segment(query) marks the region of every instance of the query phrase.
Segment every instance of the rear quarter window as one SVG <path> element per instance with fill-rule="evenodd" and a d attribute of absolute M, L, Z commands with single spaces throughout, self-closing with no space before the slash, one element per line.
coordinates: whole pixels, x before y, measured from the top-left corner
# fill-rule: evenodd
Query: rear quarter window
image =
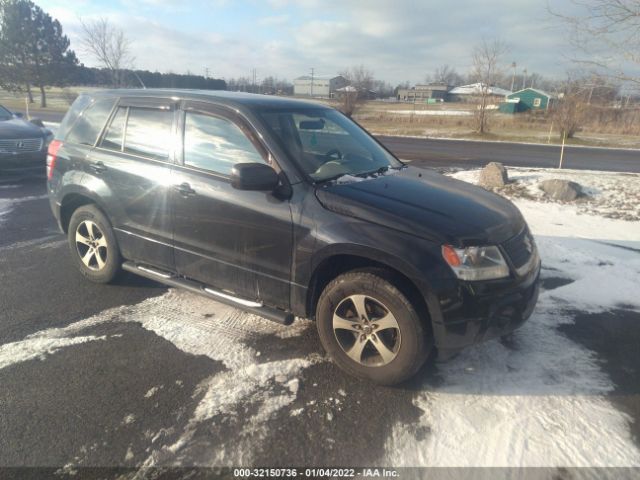
<path fill-rule="evenodd" d="M 93 146 L 97 140 L 98 136 L 107 120 L 115 103 L 116 99 L 100 99 L 87 106 L 77 118 L 63 141 L 77 144 Z"/>
<path fill-rule="evenodd" d="M 66 136 L 80 114 L 92 101 L 91 97 L 83 93 L 82 95 L 78 96 L 66 114 L 56 132 L 55 138 L 62 141 Z"/>
<path fill-rule="evenodd" d="M 127 113 L 127 107 L 119 107 L 110 124 L 104 136 L 100 145 L 101 147 L 113 150 L 122 151 L 122 147 L 124 135 L 124 129 Z"/>

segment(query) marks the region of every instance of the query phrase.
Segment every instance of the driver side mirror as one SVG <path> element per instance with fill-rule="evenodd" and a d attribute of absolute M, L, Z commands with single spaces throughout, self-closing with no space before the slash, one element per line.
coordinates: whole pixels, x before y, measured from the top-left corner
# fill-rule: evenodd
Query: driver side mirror
<path fill-rule="evenodd" d="M 17 118 L 23 118 L 23 113 L 19 112 L 13 112 L 13 115 Z"/>
<path fill-rule="evenodd" d="M 232 187 L 240 190 L 263 191 L 273 191 L 279 186 L 279 177 L 276 171 L 268 165 L 261 163 L 240 163 L 233 166 L 231 174 L 231 179 Z"/>

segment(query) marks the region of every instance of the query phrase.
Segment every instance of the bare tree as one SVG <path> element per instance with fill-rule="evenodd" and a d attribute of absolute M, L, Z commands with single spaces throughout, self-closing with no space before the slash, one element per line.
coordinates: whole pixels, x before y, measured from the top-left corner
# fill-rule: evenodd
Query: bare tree
<path fill-rule="evenodd" d="M 348 85 L 341 90 L 338 94 L 337 97 L 339 101 L 339 110 L 347 116 L 348 116 L 350 119 L 357 109 L 359 104 L 359 92 L 354 86 Z"/>
<path fill-rule="evenodd" d="M 427 82 L 433 82 L 444 83 L 448 85 L 453 86 L 461 85 L 463 82 L 463 77 L 457 73 L 455 68 L 445 64 L 435 69 L 432 74 L 426 77 Z"/>
<path fill-rule="evenodd" d="M 339 109 L 346 115 L 350 117 L 354 114 L 362 100 L 367 99 L 370 91 L 374 89 L 375 80 L 373 72 L 362 65 L 345 69 L 339 74 L 347 80 L 347 86 L 338 93 L 338 97 L 340 104 Z"/>
<path fill-rule="evenodd" d="M 558 128 L 560 134 L 560 138 L 573 138 L 575 134 L 579 129 L 585 117 L 587 106 L 587 89 L 583 80 L 569 77 L 556 93 L 557 99 L 553 108 L 552 118 L 554 123 Z"/>
<path fill-rule="evenodd" d="M 479 105 L 476 114 L 476 131 L 481 134 L 485 133 L 487 129 L 487 109 L 491 88 L 500 80 L 503 75 L 503 67 L 500 62 L 503 56 L 509 50 L 505 43 L 498 39 L 490 41 L 484 39 L 473 49 L 472 58 L 473 65 L 471 75 L 475 82 L 480 83 L 479 100 Z"/>
<path fill-rule="evenodd" d="M 93 21 L 81 22 L 83 30 L 81 44 L 86 53 L 92 55 L 105 68 L 111 72 L 113 86 L 117 88 L 123 85 L 123 70 L 133 67 L 134 58 L 131 53 L 131 44 L 129 39 L 125 35 L 123 30 L 113 25 L 105 18 L 100 18 Z"/>
<path fill-rule="evenodd" d="M 371 90 L 372 90 L 375 79 L 373 72 L 362 65 L 360 65 L 345 69 L 345 70 L 339 73 L 347 80 L 347 83 L 352 86 L 359 90 L 361 96 Z"/>
<path fill-rule="evenodd" d="M 640 0 L 570 0 L 576 13 L 566 14 L 549 8 L 550 13 L 568 27 L 568 34 L 571 44 L 582 52 L 583 57 L 574 58 L 575 61 L 583 65 L 589 66 L 599 73 L 626 82 L 631 82 L 640 87 L 640 75 L 637 70 L 640 65 Z"/>
<path fill-rule="evenodd" d="M 611 104 L 617 96 L 620 86 L 611 83 L 600 77 L 579 72 L 572 72 L 555 93 L 557 98 L 553 105 L 552 112 L 553 123 L 558 126 L 560 137 L 573 138 L 583 124 L 590 121 L 598 110 Z"/>

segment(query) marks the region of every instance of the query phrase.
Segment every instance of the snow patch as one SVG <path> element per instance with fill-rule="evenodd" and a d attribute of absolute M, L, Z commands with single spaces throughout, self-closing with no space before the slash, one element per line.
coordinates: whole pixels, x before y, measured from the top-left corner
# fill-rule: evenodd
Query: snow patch
<path fill-rule="evenodd" d="M 640 221 L 640 174 L 579 170 L 507 167 L 510 182 L 506 187 L 494 190 L 498 193 L 512 199 L 527 198 L 534 201 L 539 206 L 542 201 L 545 205 L 545 209 L 555 203 L 555 206 L 561 208 L 566 205 L 556 203 L 545 195 L 539 186 L 542 181 L 552 179 L 558 179 L 572 181 L 580 184 L 586 196 L 573 202 L 569 211 L 579 215 L 586 214 L 596 215 L 602 217 L 632 221 Z M 454 178 L 477 184 L 479 179 L 480 169 L 459 171 L 451 174 Z"/>
<path fill-rule="evenodd" d="M 122 425 L 127 425 L 132 424 L 135 420 L 135 415 L 133 414 L 129 414 L 125 416 L 122 422 Z"/>
<path fill-rule="evenodd" d="M 21 341 L 5 344 L 0 346 L 0 369 L 19 363 L 35 359 L 43 360 L 49 355 L 51 355 L 63 348 L 88 342 L 101 340 L 105 340 L 107 336 L 81 336 L 66 338 L 67 337 L 58 338 L 54 337 L 52 338 L 47 335 L 36 334 L 28 337 Z"/>
<path fill-rule="evenodd" d="M 183 291 L 169 290 L 166 294 L 146 300 L 136 305 L 113 308 L 63 328 L 48 329 L 17 342 L 0 346 L 0 367 L 50 354 L 69 345 L 107 338 L 78 335 L 86 328 L 108 322 L 122 321 L 138 323 L 144 328 L 166 339 L 185 352 L 195 355 L 204 355 L 223 364 L 226 369 L 200 383 L 193 395 L 201 397 L 192 417 L 177 441 L 170 445 L 163 445 L 167 432 L 149 433 L 158 446 L 143 463 L 147 466 L 171 463 L 183 448 L 187 448 L 198 426 L 213 419 L 217 414 L 234 415 L 242 405 L 257 404 L 257 413 L 246 420 L 244 430 L 238 433 L 243 445 L 233 444 L 214 453 L 210 465 L 233 465 L 244 464 L 254 445 L 268 434 L 267 422 L 278 412 L 297 398 L 300 371 L 326 359 L 322 355 L 315 354 L 301 358 L 262 362 L 256 351 L 250 347 L 251 339 L 264 335 L 273 336 L 282 335 L 283 330 L 293 328 L 298 335 L 311 326 L 311 321 L 298 319 L 293 326 L 287 327 Z M 150 399 L 161 388 L 155 386 L 144 395 Z"/>
<path fill-rule="evenodd" d="M 144 398 L 150 398 L 156 394 L 159 390 L 159 389 L 163 387 L 159 387 L 155 386 L 157 387 L 153 387 L 145 393 Z"/>
<path fill-rule="evenodd" d="M 281 339 L 286 339 L 301 336 L 309 327 L 309 321 L 306 319 L 296 318 L 295 322 L 288 327 L 279 329 L 275 334 L 275 336 Z M 259 356 L 262 352 L 256 352 L 256 355 Z"/>
<path fill-rule="evenodd" d="M 297 394 L 299 387 L 300 384 L 299 379 L 295 378 L 287 382 L 287 386 L 291 392 L 293 394 Z"/>
<path fill-rule="evenodd" d="M 338 184 L 344 184 L 355 183 L 363 181 L 368 179 L 366 177 L 362 177 L 350 175 L 344 175 L 340 177 L 336 180 L 337 185 Z"/>
<path fill-rule="evenodd" d="M 48 195 L 42 195 L 38 196 L 31 196 L 16 198 L 0 198 L 0 226 L 7 219 L 8 215 L 15 207 L 17 205 L 24 202 L 35 200 L 39 200 L 48 198 Z"/>
<path fill-rule="evenodd" d="M 124 460 L 127 461 L 133 460 L 134 456 L 131 446 L 129 446 L 125 455 Z"/>

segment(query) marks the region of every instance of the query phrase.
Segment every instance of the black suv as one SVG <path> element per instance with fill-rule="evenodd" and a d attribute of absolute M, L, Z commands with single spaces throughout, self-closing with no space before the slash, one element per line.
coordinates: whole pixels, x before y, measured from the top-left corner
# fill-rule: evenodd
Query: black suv
<path fill-rule="evenodd" d="M 540 262 L 534 241 L 521 214 L 512 203 L 483 189 L 402 163 L 354 122 L 335 110 L 312 102 L 249 94 L 171 90 L 116 90 L 80 96 L 65 117 L 49 150 L 47 161 L 48 188 L 52 210 L 68 240 L 74 260 L 83 275 L 96 282 L 110 282 L 121 269 L 195 292 L 284 324 L 290 324 L 295 316 L 315 319 L 322 344 L 340 367 L 352 374 L 386 384 L 397 383 L 415 374 L 433 349 L 445 357 L 472 343 L 512 332 L 530 316 L 537 298 Z"/>

